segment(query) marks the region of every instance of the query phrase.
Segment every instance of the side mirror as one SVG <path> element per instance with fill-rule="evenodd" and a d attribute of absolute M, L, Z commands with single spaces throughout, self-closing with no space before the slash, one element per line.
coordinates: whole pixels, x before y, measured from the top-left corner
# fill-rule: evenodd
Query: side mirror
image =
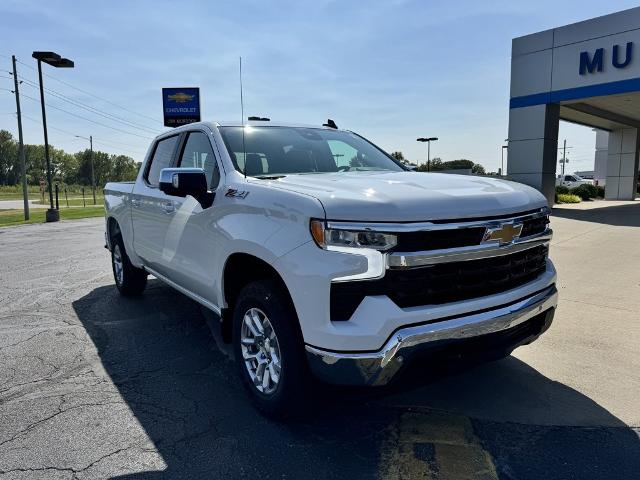
<path fill-rule="evenodd" d="M 206 175 L 203 169 L 197 168 L 166 168 L 161 170 L 160 174 L 159 187 L 165 194 L 173 196 L 185 197 L 189 195 L 195 198 L 201 204 L 203 208 L 207 208 L 212 205 L 214 197 L 214 193 L 208 191 Z"/>

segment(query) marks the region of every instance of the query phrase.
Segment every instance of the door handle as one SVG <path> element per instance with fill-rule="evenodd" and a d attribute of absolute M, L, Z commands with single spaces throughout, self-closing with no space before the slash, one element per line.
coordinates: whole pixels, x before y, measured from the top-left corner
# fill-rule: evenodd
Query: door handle
<path fill-rule="evenodd" d="M 170 214 L 175 212 L 175 206 L 173 202 L 171 201 L 166 201 L 162 203 L 162 209 L 163 209 L 165 213 Z"/>

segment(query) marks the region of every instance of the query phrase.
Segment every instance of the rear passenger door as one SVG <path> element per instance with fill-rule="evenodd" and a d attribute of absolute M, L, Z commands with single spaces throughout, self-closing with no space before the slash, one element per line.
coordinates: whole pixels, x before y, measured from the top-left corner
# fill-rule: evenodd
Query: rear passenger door
<path fill-rule="evenodd" d="M 176 152 L 180 142 L 181 134 L 175 134 L 157 140 L 152 153 L 148 160 L 143 173 L 142 181 L 136 182 L 132 197 L 132 216 L 134 235 L 133 241 L 135 252 L 143 261 L 145 265 L 162 274 L 166 273 L 162 267 L 162 255 L 165 237 L 168 227 L 175 210 L 173 199 L 162 192 L 158 186 L 161 169 L 172 167 L 175 163 Z"/>

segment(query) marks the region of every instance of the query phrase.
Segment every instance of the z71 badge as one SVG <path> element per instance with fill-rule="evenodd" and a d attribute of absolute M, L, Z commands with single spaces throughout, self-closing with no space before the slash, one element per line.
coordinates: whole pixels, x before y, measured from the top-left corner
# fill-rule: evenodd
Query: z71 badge
<path fill-rule="evenodd" d="M 244 199 L 249 193 L 249 191 L 239 190 L 231 188 L 228 188 L 225 194 L 225 197 L 235 198 L 239 198 Z"/>

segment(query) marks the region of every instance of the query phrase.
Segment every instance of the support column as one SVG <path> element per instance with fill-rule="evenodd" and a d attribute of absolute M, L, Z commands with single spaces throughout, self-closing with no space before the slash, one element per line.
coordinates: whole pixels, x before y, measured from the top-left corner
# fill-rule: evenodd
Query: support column
<path fill-rule="evenodd" d="M 530 185 L 543 193 L 551 206 L 554 202 L 556 169 L 557 164 L 559 117 L 560 107 L 556 104 L 546 104 L 510 109 L 509 122 L 509 135 L 507 173 L 512 180 Z"/>
<path fill-rule="evenodd" d="M 607 176 L 605 188 L 605 199 L 628 200 L 634 200 L 637 186 L 638 161 L 639 133 L 637 128 L 625 128 L 611 131 L 609 135 L 607 165 Z"/>
<path fill-rule="evenodd" d="M 598 186 L 602 186 L 606 185 L 608 152 L 609 131 L 597 130 L 596 133 L 595 151 L 594 162 L 594 180 Z"/>

